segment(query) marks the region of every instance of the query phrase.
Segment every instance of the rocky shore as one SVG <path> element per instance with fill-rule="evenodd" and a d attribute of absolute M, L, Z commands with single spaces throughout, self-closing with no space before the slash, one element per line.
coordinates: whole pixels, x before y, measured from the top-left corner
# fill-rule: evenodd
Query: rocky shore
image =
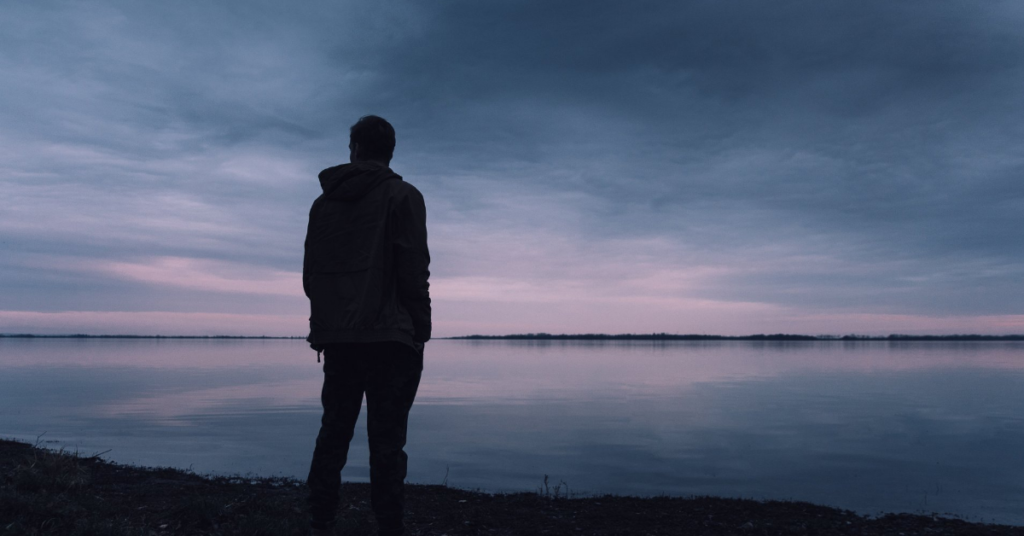
<path fill-rule="evenodd" d="M 45 449 L 20 442 L 0 440 L 0 535 L 286 535 L 307 533 L 303 483 L 291 479 L 247 477 L 207 477 L 180 470 L 117 465 L 96 457 Z M 407 522 L 410 535 L 435 536 L 495 535 L 802 535 L 1024 535 L 1024 527 L 979 524 L 934 516 L 892 514 L 872 519 L 847 511 L 800 502 L 762 501 L 705 497 L 679 498 L 665 497 L 643 498 L 614 496 L 566 497 L 557 490 L 495 495 L 431 485 L 407 486 Z M 345 484 L 339 534 L 374 534 L 367 484 Z"/>

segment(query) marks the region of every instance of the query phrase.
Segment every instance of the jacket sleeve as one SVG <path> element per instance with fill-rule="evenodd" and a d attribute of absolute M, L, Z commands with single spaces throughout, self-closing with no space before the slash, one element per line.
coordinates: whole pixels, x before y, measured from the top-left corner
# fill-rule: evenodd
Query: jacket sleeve
<path fill-rule="evenodd" d="M 423 343 L 431 338 L 431 300 L 429 294 L 429 265 L 430 259 L 427 242 L 426 211 L 422 195 L 414 188 L 409 188 L 409 193 L 400 197 L 395 213 L 395 232 L 394 253 L 399 299 L 410 315 L 414 326 L 414 341 Z"/>
<path fill-rule="evenodd" d="M 307 231 L 307 238 L 304 245 L 304 252 L 302 276 L 303 289 L 307 298 L 310 298 L 309 271 L 310 261 L 309 256 L 310 258 L 308 235 L 308 229 Z"/>
<path fill-rule="evenodd" d="M 317 206 L 320 201 L 319 197 L 314 202 L 310 210 L 306 237 L 304 243 L 304 252 L 302 277 L 303 289 L 307 298 L 311 298 L 310 291 L 310 281 L 309 283 L 311 262 L 310 241 L 314 223 L 314 219 Z"/>

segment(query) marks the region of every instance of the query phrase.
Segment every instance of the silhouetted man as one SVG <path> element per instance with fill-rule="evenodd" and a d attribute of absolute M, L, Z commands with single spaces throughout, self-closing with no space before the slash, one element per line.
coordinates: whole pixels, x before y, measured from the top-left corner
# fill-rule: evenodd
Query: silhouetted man
<path fill-rule="evenodd" d="M 323 416 L 308 478 L 311 525 L 314 534 L 332 534 L 338 505 L 342 470 L 365 392 L 367 407 L 367 429 L 370 452 L 371 503 L 381 535 L 403 535 L 403 488 L 407 470 L 406 439 L 408 415 L 416 393 L 422 372 L 424 343 L 431 338 L 431 317 L 425 204 L 419 191 L 388 168 L 395 144 L 395 130 L 386 120 L 372 115 L 361 118 L 350 130 L 350 163 L 326 169 L 318 175 L 323 191 L 311 207 L 305 247 L 303 285 L 311 307 L 309 344 L 324 355 Z"/>

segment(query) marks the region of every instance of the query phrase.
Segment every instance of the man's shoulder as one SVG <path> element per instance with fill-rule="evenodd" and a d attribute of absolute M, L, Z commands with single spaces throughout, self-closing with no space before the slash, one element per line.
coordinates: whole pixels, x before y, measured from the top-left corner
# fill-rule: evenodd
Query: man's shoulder
<path fill-rule="evenodd" d="M 414 185 L 403 179 L 395 180 L 387 181 L 388 188 L 393 196 L 408 196 L 414 199 L 421 199 L 423 198 L 422 194 Z"/>

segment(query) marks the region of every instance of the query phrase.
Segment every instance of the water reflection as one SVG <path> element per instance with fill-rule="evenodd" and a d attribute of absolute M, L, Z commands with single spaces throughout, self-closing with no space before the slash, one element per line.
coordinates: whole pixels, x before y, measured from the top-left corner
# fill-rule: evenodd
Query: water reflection
<path fill-rule="evenodd" d="M 696 494 L 808 500 L 862 511 L 931 511 L 1023 524 L 1024 466 L 1018 458 L 1024 444 L 1024 347 L 1021 343 L 755 342 L 568 342 L 436 341 L 429 346 L 422 388 L 410 422 L 410 482 L 440 483 L 447 472 L 450 485 L 491 490 L 534 490 L 546 474 L 583 493 Z M 320 373 L 314 357 L 300 341 L 108 340 L 0 340 L 0 428 L 4 435 L 31 439 L 41 432 L 89 453 L 114 448 L 109 455 L 120 462 L 191 467 L 198 471 L 304 475 L 317 428 Z M 360 423 L 345 478 L 368 478 L 365 433 Z"/>

